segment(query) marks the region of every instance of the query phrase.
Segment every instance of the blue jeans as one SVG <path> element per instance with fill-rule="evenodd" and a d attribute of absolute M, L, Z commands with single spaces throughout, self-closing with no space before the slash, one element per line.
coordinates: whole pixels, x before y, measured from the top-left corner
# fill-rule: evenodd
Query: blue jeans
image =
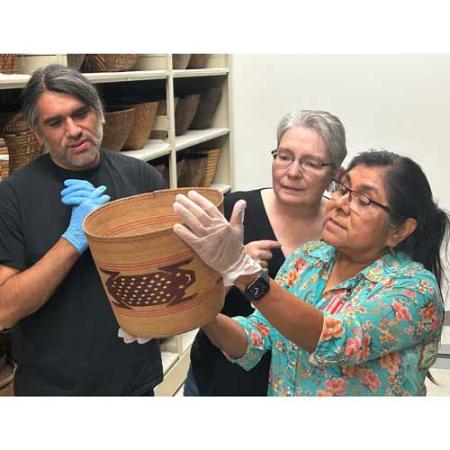
<path fill-rule="evenodd" d="M 186 396 L 200 396 L 198 388 L 191 365 L 190 364 L 188 371 L 184 385 L 183 395 Z"/>

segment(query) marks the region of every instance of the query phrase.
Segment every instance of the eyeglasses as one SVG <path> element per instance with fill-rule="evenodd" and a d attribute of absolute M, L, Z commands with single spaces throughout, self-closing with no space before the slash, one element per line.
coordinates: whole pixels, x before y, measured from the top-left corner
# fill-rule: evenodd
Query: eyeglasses
<path fill-rule="evenodd" d="M 274 160 L 278 167 L 287 169 L 297 159 L 298 164 L 304 172 L 321 172 L 325 166 L 333 166 L 333 163 L 323 163 L 320 159 L 310 156 L 305 156 L 298 158 L 298 160 L 288 149 L 278 148 L 271 151 Z"/>
<path fill-rule="evenodd" d="M 351 189 L 345 185 L 341 182 L 333 179 L 328 190 L 331 195 L 331 197 L 324 196 L 332 200 L 336 200 L 348 194 L 348 200 L 350 208 L 358 214 L 366 210 L 373 204 L 383 209 L 393 215 L 395 215 L 392 209 L 388 206 L 378 202 L 374 200 L 365 194 L 359 191 Z"/>

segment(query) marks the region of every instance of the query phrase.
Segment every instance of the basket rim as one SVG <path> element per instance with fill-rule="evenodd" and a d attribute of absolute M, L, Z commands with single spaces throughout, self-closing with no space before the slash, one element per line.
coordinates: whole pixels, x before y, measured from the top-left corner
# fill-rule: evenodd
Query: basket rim
<path fill-rule="evenodd" d="M 173 225 L 162 225 L 160 229 L 148 232 L 137 233 L 131 236 L 106 236 L 92 233 L 85 227 L 89 226 L 89 221 L 97 215 L 110 208 L 114 208 L 123 203 L 132 203 L 135 201 L 145 197 L 155 197 L 163 195 L 169 191 L 176 194 L 181 193 L 186 193 L 192 190 L 199 192 L 200 194 L 204 191 L 218 193 L 220 201 L 214 206 L 218 207 L 224 201 L 223 193 L 218 189 L 207 187 L 183 187 L 181 188 L 165 189 L 126 197 L 112 201 L 96 209 L 88 214 L 83 221 L 83 230 L 88 237 L 90 239 L 97 242 L 112 242 L 117 241 L 124 242 L 131 241 L 135 242 L 140 240 L 145 239 L 149 236 L 160 236 L 172 232 Z"/>

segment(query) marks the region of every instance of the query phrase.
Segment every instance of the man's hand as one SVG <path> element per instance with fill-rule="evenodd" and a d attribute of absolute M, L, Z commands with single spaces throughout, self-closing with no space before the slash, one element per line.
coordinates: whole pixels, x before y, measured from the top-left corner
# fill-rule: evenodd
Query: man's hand
<path fill-rule="evenodd" d="M 90 183 L 83 180 L 65 180 L 66 187 L 61 193 L 62 197 L 61 199 L 62 203 L 73 206 L 71 218 L 69 225 L 67 229 L 62 236 L 65 239 L 73 245 L 77 251 L 81 254 L 87 249 L 88 245 L 87 239 L 83 230 L 82 225 L 85 218 L 89 213 L 110 200 L 110 196 L 105 194 L 106 186 L 101 186 L 94 188 Z"/>

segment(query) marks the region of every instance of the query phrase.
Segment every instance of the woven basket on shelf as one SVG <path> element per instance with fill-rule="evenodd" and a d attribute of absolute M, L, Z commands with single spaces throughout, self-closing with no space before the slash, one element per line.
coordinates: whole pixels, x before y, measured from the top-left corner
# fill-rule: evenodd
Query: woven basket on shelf
<path fill-rule="evenodd" d="M 132 129 L 123 147 L 124 150 L 133 150 L 142 149 L 146 143 L 148 139 L 154 123 L 158 106 L 158 101 L 154 102 L 150 102 L 133 105 L 135 109 L 135 114 Z"/>
<path fill-rule="evenodd" d="M 82 67 L 82 72 L 105 72 L 128 71 L 132 69 L 137 60 L 137 54 L 86 54 Z"/>
<path fill-rule="evenodd" d="M 9 157 L 9 174 L 16 170 L 33 161 L 42 153 L 40 144 L 39 143 L 32 132 L 25 132 L 12 135 L 6 134 L 4 137 L 8 149 Z"/>
<path fill-rule="evenodd" d="M 188 245 L 174 234 L 172 226 L 180 220 L 173 210 L 174 197 L 179 193 L 187 193 L 186 189 L 169 189 L 137 195 L 110 202 L 89 214 L 84 221 L 84 228 L 96 266 L 119 326 L 132 335 L 150 338 L 162 337 L 179 334 L 200 327 L 216 316 L 223 306 L 224 288 L 221 276 L 205 264 Z M 218 190 L 199 188 L 199 192 L 211 200 L 218 207 L 222 207 L 223 195 Z"/>
<path fill-rule="evenodd" d="M 208 89 L 200 94 L 200 98 L 199 105 L 193 120 L 190 127 L 192 129 L 205 129 L 210 127 L 211 123 L 220 101 L 222 93 L 222 89 L 217 87 L 213 87 Z"/>
<path fill-rule="evenodd" d="M 135 108 L 130 108 L 122 110 L 109 112 L 104 112 L 105 120 L 103 138 L 101 146 L 104 148 L 115 151 L 120 151 L 127 139 L 133 127 L 135 112 Z"/>
<path fill-rule="evenodd" d="M 168 125 L 169 121 L 168 120 L 167 113 L 166 100 L 160 100 L 157 110 L 156 115 L 150 136 L 150 139 L 165 140 L 168 136 Z M 175 96 L 174 101 L 174 108 L 176 108 L 179 98 Z"/>
<path fill-rule="evenodd" d="M 172 57 L 172 68 L 175 70 L 182 70 L 187 68 L 191 55 L 189 54 L 173 54 Z"/>
<path fill-rule="evenodd" d="M 7 148 L 5 140 L 2 138 L 0 138 L 0 181 L 6 178 L 9 174 L 9 159 L 8 148 Z"/>
<path fill-rule="evenodd" d="M 0 134 L 14 134 L 26 132 L 32 132 L 28 125 L 21 112 L 14 112 L 0 113 Z"/>
<path fill-rule="evenodd" d="M 67 54 L 67 63 L 68 67 L 72 68 L 79 71 L 82 66 L 83 62 L 85 58 L 85 54 Z"/>
<path fill-rule="evenodd" d="M 198 150 L 199 153 L 205 156 L 206 161 L 202 169 L 202 175 L 198 185 L 201 187 L 209 187 L 214 179 L 216 172 L 218 163 L 220 156 L 220 148 L 215 148 L 213 149 Z"/>
<path fill-rule="evenodd" d="M 175 136 L 183 135 L 189 128 L 191 124 L 197 110 L 200 98 L 200 94 L 194 94 L 180 97 L 175 110 Z"/>
<path fill-rule="evenodd" d="M 187 69 L 201 69 L 206 67 L 210 54 L 191 54 L 191 55 Z"/>
<path fill-rule="evenodd" d="M 18 55 L 16 54 L 0 54 L 0 73 L 8 74 L 17 73 L 18 71 Z"/>
<path fill-rule="evenodd" d="M 198 187 L 201 180 L 206 166 L 207 161 L 206 156 L 196 152 L 190 152 L 186 154 L 184 161 L 185 161 L 180 174 L 178 178 L 178 186 L 183 187 Z"/>

